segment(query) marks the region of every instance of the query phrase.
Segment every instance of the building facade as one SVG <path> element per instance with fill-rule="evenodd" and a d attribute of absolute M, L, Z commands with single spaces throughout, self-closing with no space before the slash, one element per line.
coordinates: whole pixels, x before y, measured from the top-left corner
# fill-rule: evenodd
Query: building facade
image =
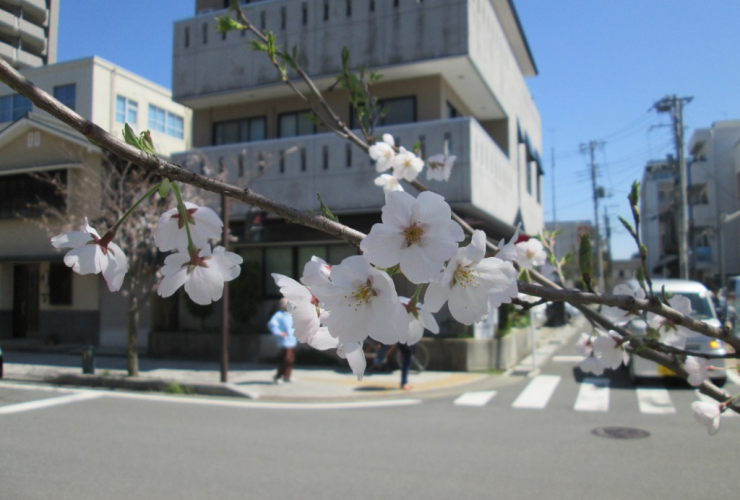
<path fill-rule="evenodd" d="M 56 63 L 59 5 L 59 0 L 0 0 L 0 56 L 17 68 L 37 67 Z"/>
<path fill-rule="evenodd" d="M 676 163 L 671 156 L 664 160 L 654 160 L 647 163 L 640 187 L 641 236 L 641 240 L 647 249 L 647 268 L 652 277 L 678 277 L 678 240 L 677 225 L 678 209 L 677 186 L 678 180 Z"/>
<path fill-rule="evenodd" d="M 126 345 L 125 298 L 109 292 L 100 275 L 76 275 L 62 263 L 63 253 L 52 248 L 49 237 L 62 231 L 64 220 L 51 220 L 39 224 L 45 213 L 38 205 L 39 201 L 47 203 L 68 216 L 96 216 L 85 211 L 101 197 L 100 174 L 104 159 L 104 152 L 75 131 L 59 122 L 4 85 L 0 85 L 0 233 L 9 237 L 0 238 L 0 338 L 37 338 L 41 341 L 111 345 Z M 168 90 L 97 57 L 92 58 L 20 70 L 28 78 L 82 116 L 93 121 L 114 135 L 120 136 L 125 121 L 138 130 L 150 129 L 157 152 L 164 157 L 190 146 L 190 110 L 173 102 Z M 38 174 L 55 175 L 66 187 L 66 193 L 61 193 L 39 178 Z M 142 329 L 141 344 L 146 345 L 147 327 Z"/>
<path fill-rule="evenodd" d="M 273 31 L 279 45 L 298 48 L 298 59 L 344 122 L 354 124 L 347 95 L 332 84 L 341 70 L 341 48 L 349 47 L 352 67 L 365 66 L 383 75 L 372 91 L 388 111 L 373 134 L 389 133 L 408 150 L 417 142 L 424 158 L 440 152 L 458 157 L 448 184 L 429 181 L 429 187 L 443 195 L 453 208 L 494 239 L 511 236 L 518 222 L 528 234 L 536 234 L 544 227 L 540 117 L 525 81 L 538 73 L 511 0 L 270 0 L 243 4 L 246 15 L 258 28 Z M 193 110 L 193 154 L 179 158 L 194 170 L 208 165 L 227 170 L 233 181 L 246 171 L 257 172 L 251 186 L 258 192 L 301 209 L 318 210 L 317 192 L 342 221 L 365 232 L 377 221 L 384 202 L 384 192 L 372 184 L 377 172 L 366 153 L 306 118 L 306 104 L 285 85 L 265 54 L 249 49 L 249 37 L 240 32 L 216 33 L 214 17 L 225 14 L 226 1 L 197 0 L 195 16 L 174 24 L 173 97 Z M 313 253 L 335 263 L 354 251 L 345 245 L 309 230 L 293 227 L 267 217 L 257 233 L 246 227 L 236 246 L 247 262 L 254 262 L 261 270 L 263 298 L 275 298 L 277 290 L 269 277 L 273 271 L 295 277 Z M 249 207 L 234 205 L 231 215 L 234 224 L 251 224 Z"/>
<path fill-rule="evenodd" d="M 740 139 L 740 121 L 716 121 L 711 127 L 696 129 L 690 139 L 688 149 L 691 156 L 689 167 L 688 195 L 690 228 L 691 265 L 694 277 L 712 286 L 720 286 L 723 281 L 722 276 L 740 275 L 740 257 L 737 250 L 740 243 L 740 220 L 736 219 L 725 222 L 724 218 L 740 210 L 735 156 L 735 149 Z"/>

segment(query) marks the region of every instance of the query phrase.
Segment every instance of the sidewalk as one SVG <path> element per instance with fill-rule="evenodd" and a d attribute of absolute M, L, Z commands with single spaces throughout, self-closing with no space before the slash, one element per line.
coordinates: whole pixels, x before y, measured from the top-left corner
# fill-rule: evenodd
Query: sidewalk
<path fill-rule="evenodd" d="M 413 391 L 399 390 L 400 374 L 398 370 L 391 373 L 368 373 L 358 382 L 347 367 L 295 367 L 293 374 L 293 383 L 276 385 L 271 381 L 276 369 L 273 365 L 250 363 L 231 363 L 228 373 L 228 383 L 220 383 L 219 363 L 139 357 L 139 376 L 135 378 L 126 377 L 126 357 L 97 354 L 95 361 L 95 374 L 83 375 L 81 367 L 81 348 L 57 346 L 52 352 L 4 351 L 4 381 L 52 384 L 75 387 L 93 387 L 111 389 L 168 392 L 180 392 L 190 394 L 240 397 L 270 401 L 315 402 L 405 398 L 481 384 L 498 374 L 428 371 L 410 375 Z M 538 328 L 538 345 L 550 350 L 581 327 L 577 321 L 560 328 Z M 538 364 L 546 359 L 542 351 Z"/>

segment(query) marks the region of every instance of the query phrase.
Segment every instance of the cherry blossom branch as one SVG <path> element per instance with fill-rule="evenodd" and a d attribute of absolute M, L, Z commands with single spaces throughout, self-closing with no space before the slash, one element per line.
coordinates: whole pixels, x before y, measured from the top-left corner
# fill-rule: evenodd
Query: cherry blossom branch
<path fill-rule="evenodd" d="M 122 159 L 134 163 L 151 172 L 174 181 L 178 181 L 252 205 L 279 216 L 291 223 L 299 224 L 319 230 L 343 240 L 356 248 L 365 235 L 358 231 L 319 215 L 311 215 L 259 194 L 248 188 L 242 188 L 214 179 L 203 176 L 180 166 L 144 152 L 127 144 L 65 106 L 20 74 L 4 60 L 0 60 L 0 79 L 12 89 L 28 98 L 32 103 L 82 134 L 92 143 L 110 151 Z"/>

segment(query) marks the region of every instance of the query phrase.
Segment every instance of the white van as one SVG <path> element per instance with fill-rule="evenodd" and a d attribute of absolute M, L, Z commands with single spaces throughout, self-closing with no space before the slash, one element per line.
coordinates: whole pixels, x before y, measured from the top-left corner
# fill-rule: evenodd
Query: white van
<path fill-rule="evenodd" d="M 677 295 L 685 296 L 691 301 L 692 309 L 691 317 L 701 320 L 715 327 L 721 326 L 712 301 L 712 293 L 703 284 L 693 281 L 673 279 L 656 279 L 652 281 L 654 293 L 659 294 L 664 287 L 667 298 Z M 629 367 L 630 378 L 634 383 L 638 383 L 645 378 L 670 377 L 677 376 L 674 372 L 654 362 L 638 356 L 631 356 Z M 687 339 L 685 350 L 710 354 L 725 354 L 726 352 L 721 341 L 697 333 Z M 633 319 L 627 326 L 628 330 L 640 335 L 645 335 L 647 324 L 641 319 Z M 725 385 L 727 378 L 726 370 L 710 370 L 710 377 L 713 383 L 719 386 Z M 725 359 L 711 359 L 708 364 L 720 368 L 725 368 Z"/>

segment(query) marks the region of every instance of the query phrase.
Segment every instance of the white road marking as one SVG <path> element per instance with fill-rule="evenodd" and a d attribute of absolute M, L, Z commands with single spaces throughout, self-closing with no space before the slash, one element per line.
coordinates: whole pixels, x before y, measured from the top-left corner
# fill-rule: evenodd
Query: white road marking
<path fill-rule="evenodd" d="M 586 377 L 580 385 L 578 395 L 574 407 L 575 411 L 605 412 L 609 410 L 610 392 L 609 383 L 609 379 L 604 378 Z"/>
<path fill-rule="evenodd" d="M 454 405 L 463 406 L 471 406 L 480 407 L 484 406 L 496 395 L 496 391 L 481 391 L 477 392 L 465 392 L 454 401 Z"/>
<path fill-rule="evenodd" d="M 80 401 L 94 399 L 102 397 L 102 394 L 97 394 L 93 392 L 84 392 L 80 393 L 45 399 L 26 402 L 0 407 L 0 414 L 8 414 L 34 410 L 56 406 Z"/>
<path fill-rule="evenodd" d="M 561 355 L 559 356 L 554 356 L 552 359 L 553 362 L 564 363 L 579 363 L 585 359 L 584 356 L 578 355 Z"/>
<path fill-rule="evenodd" d="M 636 390 L 640 412 L 647 414 L 675 414 L 676 410 L 672 403 L 668 390 L 664 388 L 638 388 Z"/>
<path fill-rule="evenodd" d="M 532 379 L 532 380 L 517 398 L 511 406 L 515 408 L 544 409 L 547 405 L 551 397 L 561 380 L 561 376 L 549 375 L 539 375 Z"/>
<path fill-rule="evenodd" d="M 727 370 L 727 374 L 728 378 L 733 384 L 738 385 L 740 386 L 740 373 L 735 369 L 731 368 Z"/>
<path fill-rule="evenodd" d="M 696 388 L 695 392 L 699 400 L 706 402 L 714 403 L 719 404 L 716 400 L 702 393 Z M 735 418 L 740 417 L 740 414 L 739 414 L 732 410 L 728 410 L 722 413 L 722 418 Z"/>

